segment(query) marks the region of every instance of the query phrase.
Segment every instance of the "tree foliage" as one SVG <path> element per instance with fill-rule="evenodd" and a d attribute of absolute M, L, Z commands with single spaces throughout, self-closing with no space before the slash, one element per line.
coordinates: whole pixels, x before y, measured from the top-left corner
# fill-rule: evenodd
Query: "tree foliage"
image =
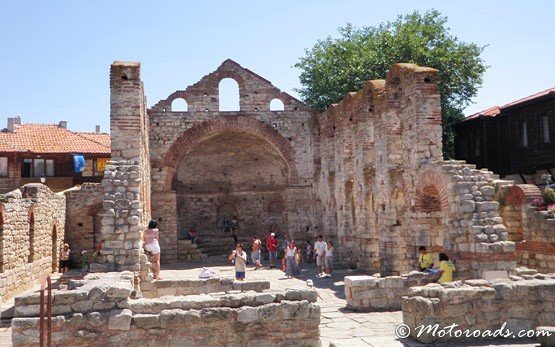
<path fill-rule="evenodd" d="M 453 125 L 464 118 L 462 111 L 476 94 L 478 89 L 482 84 L 482 76 L 487 67 L 480 56 L 485 47 L 459 41 L 457 37 L 450 33 L 450 29 L 446 26 L 447 18 L 434 9 L 422 14 L 417 11 L 375 27 L 354 28 L 350 23 L 339 29 L 340 38 L 329 37 L 324 40 L 320 40 L 294 65 L 301 70 L 300 80 L 302 88 L 297 90 L 308 105 L 319 110 L 324 110 L 330 105 L 341 100 L 347 92 L 360 90 L 366 81 L 374 79 L 383 79 L 392 64 L 401 62 L 408 63 L 415 63 L 421 66 L 432 67 L 439 70 L 439 87 L 441 96 L 444 157 L 451 158 L 454 154 L 454 138 Z"/>

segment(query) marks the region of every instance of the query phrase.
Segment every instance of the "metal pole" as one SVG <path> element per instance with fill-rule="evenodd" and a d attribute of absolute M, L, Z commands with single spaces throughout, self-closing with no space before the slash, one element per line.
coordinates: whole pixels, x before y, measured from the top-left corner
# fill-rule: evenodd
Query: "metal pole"
<path fill-rule="evenodd" d="M 40 286 L 41 284 L 40 293 L 40 305 L 39 312 L 40 310 L 39 323 L 39 345 L 40 347 L 44 347 L 44 314 L 45 316 L 44 307 L 44 293 L 46 278 L 42 276 Z"/>
<path fill-rule="evenodd" d="M 51 277 L 47 276 L 48 291 L 47 306 L 47 312 L 48 316 L 47 325 L 48 334 L 47 345 L 49 347 L 51 347 L 51 342 L 52 328 L 51 324 L 52 318 L 52 288 Z"/>

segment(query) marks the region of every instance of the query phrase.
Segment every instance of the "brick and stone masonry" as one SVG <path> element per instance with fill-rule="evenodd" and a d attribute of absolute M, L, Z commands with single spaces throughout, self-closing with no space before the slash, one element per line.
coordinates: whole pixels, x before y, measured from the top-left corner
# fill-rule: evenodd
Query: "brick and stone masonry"
<path fill-rule="evenodd" d="M 39 282 L 41 277 L 58 270 L 60 249 L 64 242 L 64 227 L 66 203 L 65 197 L 61 194 L 52 192 L 49 188 L 41 184 L 27 184 L 18 189 L 5 194 L 0 199 L 0 297 L 6 300 L 21 292 L 32 288 Z"/>

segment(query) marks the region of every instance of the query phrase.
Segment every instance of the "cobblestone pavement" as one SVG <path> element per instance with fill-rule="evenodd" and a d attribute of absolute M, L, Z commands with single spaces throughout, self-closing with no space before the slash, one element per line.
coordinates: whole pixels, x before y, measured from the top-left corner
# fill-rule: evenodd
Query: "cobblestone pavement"
<path fill-rule="evenodd" d="M 271 288 L 281 289 L 292 288 L 307 288 L 306 280 L 311 278 L 319 295 L 318 303 L 320 304 L 322 314 L 320 327 L 322 346 L 346 346 L 350 347 L 367 346 L 381 347 L 400 346 L 424 346 L 423 344 L 410 340 L 404 340 L 396 338 L 394 333 L 396 325 L 402 323 L 402 315 L 400 311 L 394 312 L 356 313 L 345 308 L 345 299 L 343 278 L 347 275 L 360 274 L 350 270 L 339 269 L 335 271 L 333 278 L 317 278 L 314 264 L 302 264 L 300 278 L 286 279 L 282 270 L 265 268 L 255 271 L 251 266 L 247 270 L 247 281 L 255 279 L 271 280 Z M 165 279 L 176 279 L 197 278 L 202 266 L 208 266 L 214 269 L 220 277 L 234 277 L 234 268 L 223 259 L 211 258 L 202 262 L 173 264 L 164 266 L 160 276 Z M 538 345 L 528 341 L 519 341 L 509 344 L 507 340 L 491 341 L 477 341 L 471 345 L 478 346 L 508 346 L 521 347 Z M 4 324 L 0 326 L 0 347 L 11 346 L 11 329 Z M 457 346 L 469 346 L 468 342 Z M 456 346 L 451 343 L 443 346 Z"/>

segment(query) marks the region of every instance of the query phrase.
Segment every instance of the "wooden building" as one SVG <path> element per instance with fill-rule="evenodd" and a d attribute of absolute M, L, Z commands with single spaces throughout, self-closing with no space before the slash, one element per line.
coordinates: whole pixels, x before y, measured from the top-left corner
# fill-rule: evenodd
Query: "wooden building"
<path fill-rule="evenodd" d="M 67 129 L 67 121 L 62 121 L 57 124 L 21 124 L 21 117 L 9 118 L 7 128 L 0 130 L 0 194 L 8 192 L 28 183 L 43 181 L 52 191 L 61 191 L 84 182 L 100 182 L 102 178 L 105 164 L 110 157 L 110 134 L 100 133 L 97 126 L 97 132 L 76 132 Z M 77 171 L 75 165 L 79 163 Z"/>
<path fill-rule="evenodd" d="M 537 177 L 539 173 L 546 173 L 555 174 L 555 88 L 551 88 L 507 104 L 503 106 L 495 106 L 470 116 L 455 126 L 456 135 L 455 144 L 456 158 L 475 164 L 480 168 L 486 168 L 499 174 L 503 177 L 510 176 L 525 183 L 539 183 Z"/>

